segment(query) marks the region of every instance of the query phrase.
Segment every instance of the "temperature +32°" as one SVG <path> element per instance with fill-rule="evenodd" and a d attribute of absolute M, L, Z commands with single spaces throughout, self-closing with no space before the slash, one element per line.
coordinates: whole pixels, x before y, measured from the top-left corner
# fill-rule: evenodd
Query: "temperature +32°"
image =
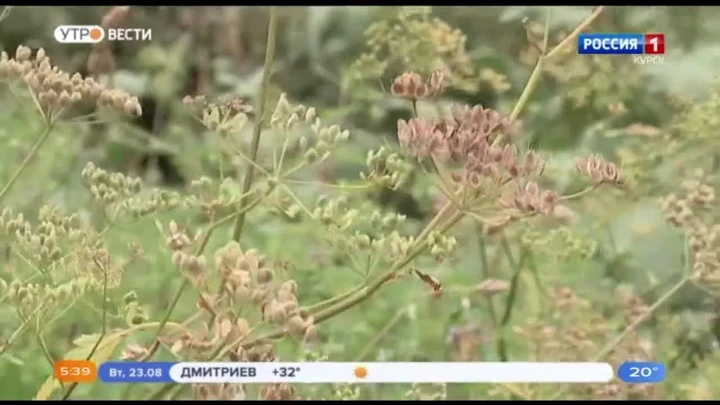
<path fill-rule="evenodd" d="M 300 370 L 300 367 L 276 367 L 278 368 L 274 368 L 272 372 L 274 376 L 286 378 L 294 378 Z"/>

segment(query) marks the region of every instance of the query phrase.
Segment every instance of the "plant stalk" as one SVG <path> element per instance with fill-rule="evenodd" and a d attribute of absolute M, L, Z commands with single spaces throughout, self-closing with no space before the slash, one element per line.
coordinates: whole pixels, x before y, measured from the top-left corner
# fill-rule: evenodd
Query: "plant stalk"
<path fill-rule="evenodd" d="M 262 86 L 260 90 L 259 98 L 258 115 L 254 128 L 250 154 L 250 162 L 247 163 L 247 167 L 243 182 L 242 191 L 243 198 L 241 200 L 239 210 L 241 213 L 237 218 L 233 232 L 233 240 L 239 241 L 241 236 L 245 221 L 246 215 L 245 207 L 249 199 L 248 195 L 251 188 L 255 170 L 254 163 L 257 159 L 261 135 L 266 113 L 266 107 L 273 67 L 276 49 L 277 19 L 277 7 L 270 7 L 270 18 L 269 18 L 265 60 L 263 70 Z"/>
<path fill-rule="evenodd" d="M 0 192 L 0 203 L 4 199 L 12 188 L 16 183 L 22 173 L 29 165 L 48 138 L 52 131 L 53 125 L 48 123 L 42 133 L 24 159 L 13 175 Z"/>

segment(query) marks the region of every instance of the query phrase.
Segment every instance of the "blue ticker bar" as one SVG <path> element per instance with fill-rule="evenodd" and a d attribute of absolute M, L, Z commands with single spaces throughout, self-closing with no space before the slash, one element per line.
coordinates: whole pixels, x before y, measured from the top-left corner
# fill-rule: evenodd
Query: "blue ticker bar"
<path fill-rule="evenodd" d="M 592 33 L 590 34 L 580 34 L 578 37 L 578 54 L 644 54 L 644 34 L 606 33 Z"/>
<path fill-rule="evenodd" d="M 168 383 L 173 382 L 169 374 L 170 368 L 177 363 L 165 362 L 107 362 L 100 365 L 98 372 L 99 379 L 103 382 L 108 383 Z"/>

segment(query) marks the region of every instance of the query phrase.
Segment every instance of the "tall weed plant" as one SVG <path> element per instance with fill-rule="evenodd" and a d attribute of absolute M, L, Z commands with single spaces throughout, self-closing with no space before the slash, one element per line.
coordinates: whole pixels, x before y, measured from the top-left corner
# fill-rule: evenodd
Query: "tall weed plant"
<path fill-rule="evenodd" d="M 595 106 L 621 112 L 625 106 L 608 84 L 606 60 L 571 55 L 577 37 L 608 11 L 598 6 L 571 32 L 556 32 L 549 8 L 541 19 L 523 21 L 528 43 L 522 59 L 534 65 L 521 94 L 507 111 L 476 105 L 448 104 L 442 96 L 451 90 L 476 91 L 484 84 L 504 93 L 510 86 L 507 77 L 490 69 L 476 69 L 466 49 L 466 36 L 423 8 L 399 8 L 367 30 L 367 52 L 348 68 L 342 86 L 351 95 L 348 102 L 375 103 L 388 95 L 407 106 L 408 116 L 398 120 L 394 142 L 368 152 L 358 180 L 313 179 L 341 154 L 352 148 L 352 131 L 322 118 L 322 112 L 273 92 L 279 12 L 271 6 L 260 90 L 254 108 L 238 97 L 219 100 L 187 96 L 183 101 L 189 112 L 205 127 L 227 171 L 194 179 L 185 191 L 148 187 L 142 179 L 86 162 L 79 176 L 88 198 L 86 206 L 73 213 L 48 199 L 37 212 L 25 207 L 27 190 L 40 187 L 32 167 L 67 158 L 47 145 L 81 148 L 75 140 L 56 141 L 83 125 L 75 112 L 82 106 L 93 108 L 92 119 L 115 123 L 115 117 L 143 114 L 137 97 L 92 78 L 61 71 L 44 51 L 20 46 L 13 55 L 1 53 L 0 78 L 16 104 L 34 110 L 35 121 L 18 131 L 36 130 L 34 141 L 0 188 L 0 240 L 3 250 L 0 284 L 4 330 L 0 350 L 4 362 L 15 364 L 19 373 L 28 373 L 28 352 L 45 363 L 35 371 L 49 377 L 38 387 L 34 399 L 321 399 L 396 398 L 615 399 L 713 398 L 719 392 L 699 375 L 717 375 L 717 349 L 690 351 L 677 340 L 685 325 L 677 313 L 660 310 L 680 293 L 694 287 L 714 297 L 720 285 L 714 171 L 713 115 L 717 94 L 705 104 L 679 104 L 677 118 L 667 129 L 636 124 L 617 154 L 577 154 L 571 174 L 558 169 L 553 155 L 532 146 L 523 117 L 544 78 L 566 85 L 568 100 L 578 103 L 596 93 Z M 417 322 L 424 316 L 426 346 L 394 341 L 402 354 L 388 360 L 527 361 L 609 361 L 614 367 L 627 360 L 671 362 L 669 381 L 661 385 L 536 385 L 508 384 L 462 388 L 444 385 L 403 387 L 400 391 L 377 387 L 209 384 L 106 387 L 58 383 L 51 371 L 57 359 L 157 361 L 303 361 L 389 359 L 384 346 L 400 323 Z M 627 201 L 653 198 L 666 220 L 685 239 L 681 276 L 649 298 L 632 285 L 603 284 L 582 292 L 574 281 L 586 278 L 602 253 L 621 261 L 624 252 L 603 252 L 600 247 L 614 209 Z M 431 183 L 434 206 L 431 217 L 420 224 L 369 202 L 368 193 L 383 189 L 398 190 Z M 366 346 L 339 352 L 332 323 L 365 318 L 381 319 Z M 677 164 L 685 180 L 665 181 L 658 162 L 671 162 L 681 156 L 700 156 Z M 137 291 L 154 272 L 170 267 L 172 276 L 156 291 Z M 113 70 L 110 51 L 97 47 L 91 56 L 93 71 Z M 468 259 L 481 270 L 482 280 L 460 279 L 451 273 Z M 279 240 L 298 257 L 273 257 L 263 250 L 268 240 Z M 446 320 L 430 319 L 450 303 L 459 302 L 446 337 Z M 128 8 L 114 8 L 103 22 L 122 17 Z M 411 302 L 386 301 L 388 291 L 409 298 Z M 337 282 L 313 282 L 338 277 L 335 272 L 351 273 Z M 713 329 L 716 316 L 701 323 Z"/>

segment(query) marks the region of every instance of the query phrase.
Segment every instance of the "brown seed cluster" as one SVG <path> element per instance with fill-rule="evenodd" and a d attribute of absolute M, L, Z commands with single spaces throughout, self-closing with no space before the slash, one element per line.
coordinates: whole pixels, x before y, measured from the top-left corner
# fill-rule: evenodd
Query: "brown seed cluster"
<path fill-rule="evenodd" d="M 295 336 L 305 337 L 309 339 L 315 336 L 315 328 L 312 318 L 301 313 L 296 295 L 297 291 L 297 285 L 292 279 L 274 286 L 274 272 L 266 266 L 262 257 L 252 250 L 243 252 L 237 243 L 232 243 L 216 255 L 216 267 L 225 281 L 225 290 L 239 301 L 249 301 L 260 307 L 262 320 L 271 322 L 284 327 Z"/>
<path fill-rule="evenodd" d="M 509 119 L 498 112 L 491 109 L 486 109 L 481 106 L 470 107 L 466 106 L 453 106 L 451 117 L 431 119 L 427 118 L 413 118 L 408 121 L 398 120 L 398 136 L 401 146 L 412 155 L 420 158 L 435 155 L 443 156 L 455 161 L 475 161 L 489 155 L 492 149 L 491 144 L 499 134 L 507 136 L 513 132 L 513 126 Z"/>
<path fill-rule="evenodd" d="M 577 171 L 582 175 L 590 178 L 595 184 L 608 183 L 617 184 L 619 185 L 624 183 L 621 173 L 617 166 L 613 163 L 605 161 L 601 156 L 596 154 L 588 157 L 578 158 L 575 163 Z"/>
<path fill-rule="evenodd" d="M 297 297 L 297 284 L 291 280 L 282 282 L 276 279 L 276 272 L 267 266 L 263 257 L 253 250 L 243 251 L 237 242 L 231 242 L 216 252 L 214 269 L 223 280 L 220 290 L 207 282 L 210 269 L 204 257 L 188 253 L 190 242 L 198 238 L 189 236 L 175 224 L 169 224 L 166 242 L 171 251 L 174 264 L 185 272 L 199 292 L 197 307 L 211 317 L 211 322 L 200 322 L 199 327 L 183 328 L 180 334 L 174 333 L 160 338 L 162 342 L 171 347 L 171 351 L 188 359 L 200 360 L 217 355 L 218 347 L 230 361 L 249 362 L 271 362 L 276 360 L 274 344 L 251 333 L 260 325 L 277 325 L 283 331 L 307 341 L 315 338 L 316 330 L 311 317 L 300 309 Z M 294 396 L 294 392 L 281 385 L 267 385 L 262 398 L 288 399 Z M 199 383 L 194 392 L 197 398 L 227 398 L 232 395 L 224 389 L 211 390 Z M 235 388 L 226 388 L 231 391 Z"/>
<path fill-rule="evenodd" d="M 518 335 L 525 338 L 525 342 L 532 354 L 532 361 L 574 361 L 581 359 L 593 358 L 604 348 L 607 343 L 617 336 L 617 325 L 608 321 L 605 308 L 597 307 L 587 300 L 583 299 L 574 291 L 568 287 L 561 286 L 548 291 L 550 307 L 548 315 L 549 319 L 539 319 L 526 322 L 513 329 Z M 608 399 L 653 399 L 658 394 L 651 385 L 630 385 L 613 383 L 600 385 L 580 384 L 569 387 L 569 395 L 575 398 Z M 641 361 L 649 361 L 655 357 L 654 347 L 635 330 L 631 330 L 622 341 L 602 360 L 617 365 L 630 359 Z M 615 309 L 624 315 L 624 325 L 629 325 L 649 308 L 629 289 L 619 288 L 615 293 L 618 305 Z"/>
<path fill-rule="evenodd" d="M 412 72 L 406 72 L 395 78 L 391 88 L 392 94 L 399 97 L 412 101 L 420 100 L 427 97 L 440 95 L 445 90 L 448 85 L 449 80 L 448 73 L 442 70 L 439 70 L 432 73 L 428 79 L 424 80 L 419 74 Z"/>
<path fill-rule="evenodd" d="M 233 310 L 227 306 L 229 302 L 242 303 L 244 308 L 251 306 L 258 309 L 258 318 L 253 321 L 266 322 L 280 326 L 293 335 L 308 340 L 315 338 L 316 331 L 312 318 L 300 310 L 297 298 L 297 285 L 292 279 L 280 283 L 275 280 L 275 272 L 266 266 L 264 258 L 253 250 L 243 251 L 236 242 L 232 242 L 215 253 L 215 268 L 223 280 L 223 289 L 219 292 L 201 292 L 197 307 L 216 315 L 216 337 L 233 341 L 246 335 L 251 327 L 249 320 L 230 315 Z M 197 257 L 182 250 L 192 238 L 184 234 L 173 224 L 174 231 L 168 237 L 168 243 L 174 251 L 173 256 L 173 263 L 186 272 L 199 290 L 204 291 L 204 282 L 208 267 L 203 256 Z M 198 342 L 213 342 L 213 339 L 196 338 Z M 242 356 L 251 356 L 251 352 L 243 352 Z M 206 336 L 207 332 L 200 335 Z M 238 350 L 242 351 L 239 345 Z"/>
<path fill-rule="evenodd" d="M 501 203 L 507 208 L 514 208 L 521 212 L 536 214 L 543 214 L 548 215 L 553 214 L 557 205 L 559 198 L 558 194 L 553 190 L 545 190 L 541 191 L 537 183 L 531 181 L 517 186 L 511 198 L 505 198 L 501 199 Z"/>
<path fill-rule="evenodd" d="M 701 181 L 694 179 L 683 182 L 681 194 L 672 194 L 664 198 L 661 203 L 661 209 L 667 221 L 685 232 L 687 236 L 690 254 L 692 275 L 693 279 L 704 284 L 713 289 L 720 289 L 720 254 L 718 249 L 720 240 L 720 224 L 714 224 L 713 204 L 715 200 L 715 192 L 713 188 Z"/>
<path fill-rule="evenodd" d="M 516 127 L 508 118 L 496 111 L 479 106 L 471 107 L 466 106 L 462 107 L 454 106 L 450 118 L 413 118 L 408 121 L 402 120 L 398 121 L 398 136 L 401 147 L 411 155 L 419 158 L 436 157 L 446 160 L 453 166 L 461 166 L 462 169 L 451 174 L 451 178 L 455 183 L 467 186 L 474 190 L 479 190 L 489 186 L 503 186 L 509 184 L 515 185 L 512 195 L 502 195 L 499 203 L 506 208 L 512 208 L 524 213 L 537 214 L 554 214 L 559 197 L 555 191 L 541 189 L 532 179 L 542 174 L 545 162 L 532 150 L 521 154 L 515 144 L 495 145 L 498 135 L 508 140 Z"/>
<path fill-rule="evenodd" d="M 137 97 L 133 97 L 121 90 L 107 88 L 91 78 L 84 78 L 79 74 L 71 75 L 52 65 L 50 60 L 43 49 L 38 50 L 34 56 L 30 48 L 23 46 L 19 46 L 13 59 L 5 52 L 0 53 L 0 79 L 21 80 L 27 84 L 33 93 L 45 117 L 53 120 L 68 108 L 82 100 L 87 100 L 101 107 L 113 109 L 128 115 L 138 116 L 143 113 Z"/>

